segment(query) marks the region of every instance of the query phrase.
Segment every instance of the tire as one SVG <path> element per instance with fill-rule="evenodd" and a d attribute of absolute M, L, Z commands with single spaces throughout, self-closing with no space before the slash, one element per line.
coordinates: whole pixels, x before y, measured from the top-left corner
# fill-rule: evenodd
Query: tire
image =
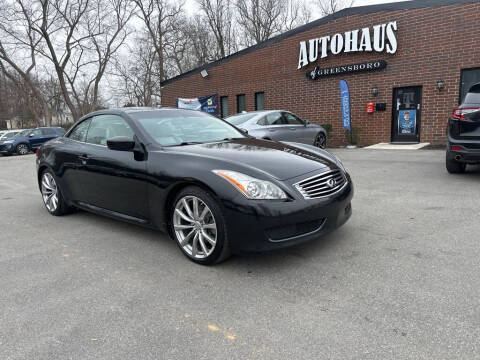
<path fill-rule="evenodd" d="M 30 149 L 28 145 L 24 143 L 21 143 L 16 146 L 15 150 L 18 155 L 25 155 L 29 153 Z"/>
<path fill-rule="evenodd" d="M 447 151 L 446 158 L 446 168 L 449 173 L 453 174 L 464 173 L 466 169 L 466 164 L 457 161 L 450 156 L 448 152 Z"/>
<path fill-rule="evenodd" d="M 325 149 L 327 145 L 327 139 L 326 135 L 323 132 L 319 132 L 316 136 L 313 145 L 322 149 Z"/>
<path fill-rule="evenodd" d="M 180 191 L 175 198 L 170 213 L 170 231 L 177 244 L 186 257 L 197 264 L 208 265 L 219 263 L 227 259 L 231 253 L 227 233 L 225 217 L 217 201 L 210 192 L 195 186 L 189 186 Z"/>
<path fill-rule="evenodd" d="M 71 209 L 66 202 L 63 196 L 60 188 L 55 177 L 51 171 L 47 169 L 42 172 L 40 180 L 40 188 L 43 200 L 45 207 L 50 214 L 54 216 L 60 216 L 69 213 Z"/>

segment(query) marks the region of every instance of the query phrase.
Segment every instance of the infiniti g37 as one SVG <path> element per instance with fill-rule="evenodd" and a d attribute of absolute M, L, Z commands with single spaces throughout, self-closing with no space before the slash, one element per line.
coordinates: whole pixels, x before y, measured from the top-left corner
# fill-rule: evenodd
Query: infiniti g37
<path fill-rule="evenodd" d="M 201 112 L 176 109 L 127 108 L 120 110 L 104 110 L 84 116 L 63 136 L 47 142 L 37 153 L 38 183 L 46 209 L 53 215 L 61 215 L 77 208 L 168 232 L 188 259 L 201 264 L 219 263 L 233 253 L 260 251 L 286 247 L 317 238 L 343 225 L 350 218 L 353 183 L 341 162 L 332 154 L 311 145 L 277 142 L 253 138 L 226 122 Z"/>

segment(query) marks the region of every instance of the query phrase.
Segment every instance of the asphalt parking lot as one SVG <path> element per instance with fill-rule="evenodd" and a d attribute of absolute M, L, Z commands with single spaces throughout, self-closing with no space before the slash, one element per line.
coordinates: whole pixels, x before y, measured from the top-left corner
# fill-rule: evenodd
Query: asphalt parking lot
<path fill-rule="evenodd" d="M 424 359 L 480 359 L 480 167 L 472 168 L 464 175 L 450 175 L 445 172 L 443 151 L 429 150 L 415 151 L 347 150 L 335 150 L 351 173 L 356 186 L 352 218 L 345 226 L 324 238 L 284 251 L 259 255 L 237 256 L 217 266 L 203 267 L 189 262 L 170 239 L 160 233 L 83 212 L 57 218 L 47 214 L 36 186 L 34 155 L 0 157 L 0 359 Z"/>

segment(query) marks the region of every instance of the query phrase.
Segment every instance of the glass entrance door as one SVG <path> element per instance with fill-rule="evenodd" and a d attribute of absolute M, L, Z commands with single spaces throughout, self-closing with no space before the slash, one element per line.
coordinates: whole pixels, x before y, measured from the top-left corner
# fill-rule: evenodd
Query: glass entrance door
<path fill-rule="evenodd" d="M 419 142 L 420 138 L 421 101 L 422 88 L 419 86 L 414 87 L 394 88 L 393 93 L 392 131 L 392 142 Z"/>

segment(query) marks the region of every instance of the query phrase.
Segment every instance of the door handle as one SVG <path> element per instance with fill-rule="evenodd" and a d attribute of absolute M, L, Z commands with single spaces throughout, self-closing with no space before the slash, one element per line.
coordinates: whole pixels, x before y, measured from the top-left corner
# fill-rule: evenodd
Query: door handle
<path fill-rule="evenodd" d="M 85 165 L 86 164 L 88 160 L 88 156 L 84 154 L 85 155 L 82 155 L 78 156 L 78 157 L 83 165 Z"/>
<path fill-rule="evenodd" d="M 296 128 L 290 128 L 290 130 L 296 130 Z"/>

